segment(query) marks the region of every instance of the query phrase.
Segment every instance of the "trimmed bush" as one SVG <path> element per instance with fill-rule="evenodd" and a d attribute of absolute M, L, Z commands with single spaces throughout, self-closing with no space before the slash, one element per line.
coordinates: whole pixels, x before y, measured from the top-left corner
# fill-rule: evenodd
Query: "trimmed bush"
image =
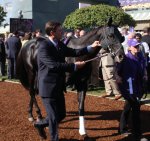
<path fill-rule="evenodd" d="M 129 15 L 122 10 L 122 9 L 112 6 L 101 4 L 98 5 L 95 5 L 88 7 L 83 8 L 75 10 L 75 11 L 68 15 L 64 21 L 63 26 L 67 29 L 74 29 L 79 27 L 84 28 L 92 28 L 92 27 L 105 25 L 107 21 L 111 16 L 113 20 L 113 24 L 120 26 L 127 26 L 125 25 L 131 26 L 135 26 L 136 24 L 135 20 Z"/>

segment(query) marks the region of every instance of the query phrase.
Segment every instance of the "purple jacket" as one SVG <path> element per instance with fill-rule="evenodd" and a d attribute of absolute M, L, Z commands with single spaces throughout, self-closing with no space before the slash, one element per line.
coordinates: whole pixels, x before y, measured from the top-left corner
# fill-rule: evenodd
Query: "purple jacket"
<path fill-rule="evenodd" d="M 122 79 L 122 83 L 119 84 L 120 90 L 124 98 L 127 99 L 132 97 L 136 97 L 141 98 L 143 95 L 143 80 L 145 64 L 145 60 L 141 53 L 138 54 L 138 57 L 133 56 L 130 51 L 128 53 L 123 61 L 118 67 L 118 74 Z"/>

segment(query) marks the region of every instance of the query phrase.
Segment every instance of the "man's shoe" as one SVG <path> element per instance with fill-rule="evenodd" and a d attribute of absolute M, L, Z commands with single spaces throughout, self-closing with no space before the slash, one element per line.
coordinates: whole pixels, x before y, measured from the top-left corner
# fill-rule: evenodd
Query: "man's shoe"
<path fill-rule="evenodd" d="M 127 131 L 123 131 L 125 132 L 121 132 L 119 133 L 125 137 L 129 137 L 127 136 L 131 135 L 131 133 Z"/>
<path fill-rule="evenodd" d="M 150 141 L 146 138 L 141 138 L 140 141 Z"/>
<path fill-rule="evenodd" d="M 122 95 L 115 95 L 115 100 L 120 100 L 118 99 L 122 98 Z"/>
<path fill-rule="evenodd" d="M 82 135 L 81 134 L 80 139 L 81 141 L 85 141 L 89 139 L 88 135 L 86 134 Z"/>
<path fill-rule="evenodd" d="M 39 135 L 41 138 L 42 139 L 46 139 L 47 138 L 46 133 L 44 129 L 45 128 L 40 125 L 35 123 L 34 126 L 37 130 Z"/>

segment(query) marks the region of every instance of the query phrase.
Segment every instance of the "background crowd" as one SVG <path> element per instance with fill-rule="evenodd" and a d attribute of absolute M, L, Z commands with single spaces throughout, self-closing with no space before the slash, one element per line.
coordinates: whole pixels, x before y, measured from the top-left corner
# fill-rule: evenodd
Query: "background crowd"
<path fill-rule="evenodd" d="M 27 32 L 23 33 L 23 32 L 14 31 L 13 33 L 5 34 L 1 34 L 0 37 L 0 76 L 8 76 L 8 79 L 16 79 L 16 62 L 18 54 L 21 48 L 22 47 L 23 47 L 25 43 L 31 39 L 36 38 L 42 34 L 42 31 L 39 29 L 38 29 L 34 31 L 36 32 Z"/>
<path fill-rule="evenodd" d="M 20 49 L 24 46 L 25 43 L 31 39 L 36 38 L 42 35 L 42 33 L 41 29 L 37 29 L 33 32 L 24 32 L 26 33 L 14 31 L 16 32 L 12 33 L 6 34 L 0 34 L 0 76 L 8 76 L 8 79 L 15 79 L 16 77 L 16 59 Z M 102 80 L 104 80 L 104 82 L 106 93 L 107 94 L 102 97 L 106 97 L 120 94 L 117 87 L 115 78 L 114 77 L 109 75 L 110 74 L 115 75 L 110 71 L 114 71 L 115 67 L 111 64 L 114 67 L 107 67 L 107 60 L 109 60 L 109 64 L 112 61 L 108 59 L 109 55 L 105 58 L 101 58 L 104 60 L 102 60 L 98 58 L 92 62 L 93 69 L 91 74 L 91 78 L 89 81 L 89 88 L 92 88 L 99 87 L 100 83 L 98 83 Z M 125 38 L 125 40 L 122 44 L 123 47 L 126 54 L 128 53 L 128 41 L 131 39 L 135 38 L 140 44 L 140 49 L 142 53 L 146 60 L 146 65 L 148 77 L 147 85 L 149 85 L 150 83 L 150 47 L 149 49 L 150 43 L 150 28 L 146 27 L 141 33 L 137 32 L 131 32 L 126 28 L 120 28 L 120 31 Z M 66 38 L 67 39 L 71 37 L 72 38 L 79 38 L 85 35 L 86 31 L 80 28 L 76 28 L 73 32 L 65 32 L 64 35 L 64 42 L 67 42 Z M 67 58 L 66 61 L 69 62 L 75 62 L 76 58 Z M 75 86 L 68 86 L 71 87 L 73 91 L 74 89 L 75 91 Z M 102 49 L 99 53 L 103 53 Z M 67 78 L 69 79 L 69 75 Z M 147 90 L 150 91 L 150 89 Z"/>

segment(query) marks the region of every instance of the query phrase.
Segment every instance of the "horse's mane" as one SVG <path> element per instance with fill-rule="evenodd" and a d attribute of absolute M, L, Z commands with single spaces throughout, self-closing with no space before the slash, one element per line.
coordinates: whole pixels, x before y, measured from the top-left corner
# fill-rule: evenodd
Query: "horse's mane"
<path fill-rule="evenodd" d="M 94 36 L 98 34 L 96 33 L 103 27 L 101 26 L 96 28 L 92 30 L 91 30 L 81 37 L 79 38 L 74 38 L 72 37 L 68 38 L 67 45 L 72 48 L 81 48 L 86 46 L 94 42 L 93 41 L 93 40 L 97 40 L 98 36 Z"/>

